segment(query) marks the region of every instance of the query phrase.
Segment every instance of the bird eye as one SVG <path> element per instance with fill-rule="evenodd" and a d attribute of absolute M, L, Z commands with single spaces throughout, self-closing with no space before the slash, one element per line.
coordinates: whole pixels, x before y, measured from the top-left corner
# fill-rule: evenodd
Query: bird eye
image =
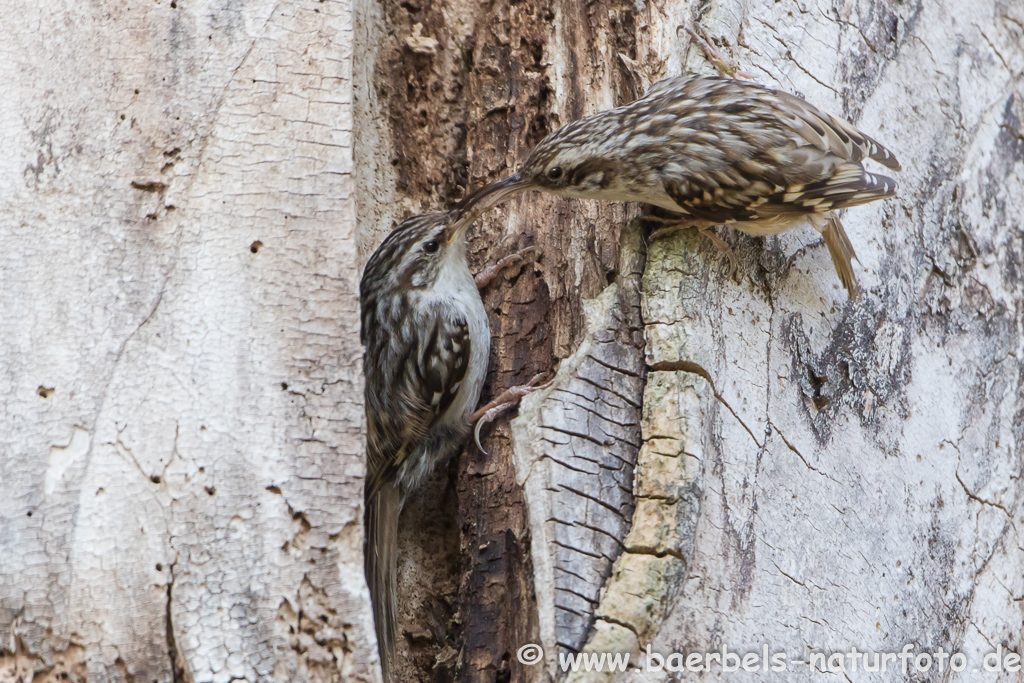
<path fill-rule="evenodd" d="M 557 180 L 562 177 L 563 171 L 561 167 L 556 166 L 549 169 L 547 173 L 549 179 L 553 180 Z"/>
<path fill-rule="evenodd" d="M 439 248 L 439 242 L 431 240 L 423 244 L 423 250 L 427 253 L 433 254 L 437 252 Z"/>

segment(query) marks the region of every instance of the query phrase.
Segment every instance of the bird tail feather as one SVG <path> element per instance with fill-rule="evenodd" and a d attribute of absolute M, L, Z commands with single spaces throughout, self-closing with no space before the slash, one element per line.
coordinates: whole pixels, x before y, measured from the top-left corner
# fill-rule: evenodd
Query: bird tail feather
<path fill-rule="evenodd" d="M 393 656 L 397 625 L 397 535 L 400 506 L 400 494 L 398 486 L 392 483 L 386 483 L 368 496 L 366 501 L 365 516 L 366 545 L 365 550 L 365 573 L 371 597 L 376 634 L 384 682 L 388 683 Z"/>
<path fill-rule="evenodd" d="M 830 213 L 826 220 L 826 225 L 822 231 L 822 235 L 840 280 L 847 291 L 851 299 L 857 299 L 859 292 L 859 288 L 852 267 L 852 259 L 856 256 L 852 245 L 843 227 L 834 213 Z"/>

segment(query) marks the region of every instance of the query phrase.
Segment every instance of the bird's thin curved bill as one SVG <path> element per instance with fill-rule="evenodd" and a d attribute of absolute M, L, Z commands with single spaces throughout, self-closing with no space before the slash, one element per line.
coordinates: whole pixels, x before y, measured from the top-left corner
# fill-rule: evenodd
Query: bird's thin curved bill
<path fill-rule="evenodd" d="M 517 192 L 527 188 L 527 184 L 518 173 L 501 180 L 487 185 L 470 194 L 457 204 L 452 210 L 455 216 L 449 236 L 450 242 L 458 232 L 472 223 L 484 213 L 502 202 Z"/>
<path fill-rule="evenodd" d="M 497 205 L 515 193 L 526 188 L 528 184 L 522 179 L 521 174 L 517 173 L 502 180 L 487 185 L 472 193 L 461 201 L 455 208 L 461 212 L 473 211 L 481 213 Z"/>

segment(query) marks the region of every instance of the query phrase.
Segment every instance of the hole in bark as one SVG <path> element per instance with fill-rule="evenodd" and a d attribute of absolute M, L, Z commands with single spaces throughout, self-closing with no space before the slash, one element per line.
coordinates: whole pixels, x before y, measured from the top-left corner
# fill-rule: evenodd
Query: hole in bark
<path fill-rule="evenodd" d="M 55 389 L 53 388 L 48 388 L 40 385 L 37 390 L 37 394 L 41 397 L 45 399 L 54 393 Z"/>
<path fill-rule="evenodd" d="M 161 482 L 161 477 L 158 475 L 153 475 L 149 478 L 153 483 L 158 484 Z"/>
<path fill-rule="evenodd" d="M 177 9 L 177 2 L 173 1 L 172 1 L 170 5 L 171 8 L 173 9 Z"/>
<path fill-rule="evenodd" d="M 263 243 L 258 240 L 253 242 L 250 246 L 250 251 L 255 254 L 263 247 Z"/>
<path fill-rule="evenodd" d="M 281 385 L 282 390 L 288 390 L 288 385 L 286 382 L 282 382 Z"/>
<path fill-rule="evenodd" d="M 155 566 L 156 571 L 161 572 L 163 571 L 163 565 L 159 563 L 158 562 Z"/>
<path fill-rule="evenodd" d="M 216 492 L 216 488 L 214 487 L 204 487 L 204 489 L 209 496 L 214 496 Z"/>
<path fill-rule="evenodd" d="M 32 517 L 33 513 L 32 511 L 28 511 L 26 515 L 28 517 Z"/>
<path fill-rule="evenodd" d="M 494 678 L 495 683 L 509 683 L 511 680 L 511 671 L 509 664 L 510 656 L 508 652 L 505 652 L 502 656 L 500 667 Z"/>
<path fill-rule="evenodd" d="M 265 490 L 266 490 L 272 493 L 280 495 L 282 493 L 279 487 L 273 486 L 274 485 L 270 486 L 267 486 Z"/>
<path fill-rule="evenodd" d="M 126 115 L 125 114 L 121 114 L 120 116 L 120 120 L 124 121 L 126 119 Z"/>

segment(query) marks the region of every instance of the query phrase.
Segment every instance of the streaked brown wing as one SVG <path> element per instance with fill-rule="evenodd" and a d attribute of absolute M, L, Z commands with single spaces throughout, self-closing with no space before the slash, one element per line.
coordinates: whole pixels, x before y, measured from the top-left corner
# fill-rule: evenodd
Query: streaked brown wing
<path fill-rule="evenodd" d="M 781 113 L 787 113 L 793 116 L 791 124 L 806 140 L 820 150 L 829 152 L 843 159 L 857 163 L 869 158 L 894 171 L 902 171 L 900 163 L 889 150 L 873 139 L 854 128 L 849 122 L 829 114 L 824 113 L 805 101 L 785 92 L 769 90 L 778 100 L 779 104 L 776 108 Z"/>
<path fill-rule="evenodd" d="M 676 113 L 679 125 L 666 154 L 676 153 L 679 163 L 667 163 L 662 174 L 666 193 L 689 215 L 712 222 L 755 221 L 781 216 L 817 213 L 853 206 L 894 195 L 896 184 L 891 178 L 867 172 L 858 162 L 870 156 L 894 168 L 900 167 L 892 154 L 842 120 L 823 114 L 799 98 L 752 84 L 726 79 L 709 79 L 688 99 L 684 87 L 651 112 L 658 116 Z M 693 104 L 697 95 L 702 99 L 698 107 Z"/>
<path fill-rule="evenodd" d="M 374 494 L 383 482 L 390 481 L 408 457 L 412 455 L 431 427 L 450 407 L 456 396 L 466 373 L 471 349 L 468 322 L 464 319 L 449 319 L 444 315 L 434 317 L 432 324 L 426 327 L 427 333 L 405 345 L 396 358 L 401 371 L 395 384 L 383 390 L 399 393 L 386 398 L 381 404 L 391 406 L 390 411 L 369 411 L 368 429 L 375 431 L 369 442 L 380 444 L 379 452 L 369 452 L 366 490 Z"/>

